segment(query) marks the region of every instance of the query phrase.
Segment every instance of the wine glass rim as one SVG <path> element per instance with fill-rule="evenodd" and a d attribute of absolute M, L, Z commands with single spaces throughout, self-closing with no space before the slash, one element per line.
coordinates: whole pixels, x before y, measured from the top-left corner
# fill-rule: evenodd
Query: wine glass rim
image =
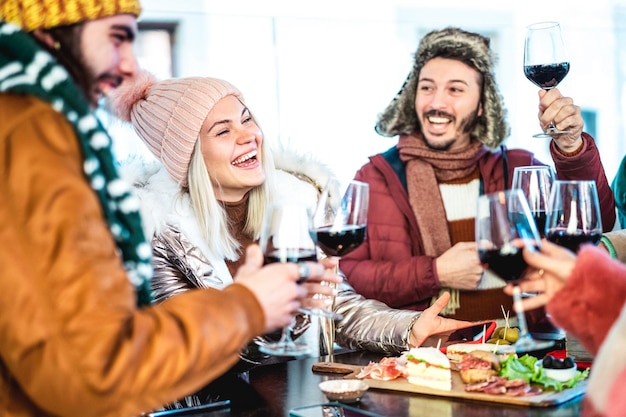
<path fill-rule="evenodd" d="M 523 198 L 523 194 L 521 190 L 517 188 L 514 188 L 510 189 L 502 190 L 491 193 L 481 195 L 479 198 L 494 199 L 498 199 L 502 195 L 507 196 L 513 194 L 518 194 L 522 196 Z"/>
<path fill-rule="evenodd" d="M 579 184 L 586 185 L 591 184 L 596 185 L 596 181 L 594 180 L 556 180 L 555 183 L 566 185 L 572 184 L 570 185 L 574 185 Z"/>
<path fill-rule="evenodd" d="M 533 23 L 527 26 L 527 29 L 532 30 L 542 29 L 546 29 L 560 26 L 560 23 L 555 21 L 542 21 L 544 22 L 539 22 Z"/>
<path fill-rule="evenodd" d="M 369 187 L 369 184 L 365 182 L 357 180 L 352 180 L 347 184 L 355 184 L 360 186 Z"/>
<path fill-rule="evenodd" d="M 534 170 L 552 170 L 552 167 L 551 167 L 547 165 L 534 165 L 530 166 L 519 166 L 514 168 L 514 171 L 518 171 L 527 170 L 527 171 Z"/>

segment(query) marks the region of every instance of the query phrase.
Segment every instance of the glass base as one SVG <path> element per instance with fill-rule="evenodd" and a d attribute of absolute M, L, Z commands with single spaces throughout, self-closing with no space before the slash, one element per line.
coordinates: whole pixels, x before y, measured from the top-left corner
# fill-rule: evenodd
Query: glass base
<path fill-rule="evenodd" d="M 325 318 L 329 318 L 335 320 L 339 320 L 343 319 L 343 315 L 334 312 L 328 309 L 318 308 L 314 308 L 308 309 L 304 308 L 300 308 L 298 311 L 301 313 L 306 314 L 312 316 L 316 316 Z"/>
<path fill-rule="evenodd" d="M 548 128 L 545 132 L 541 133 L 533 134 L 533 137 L 538 138 L 552 138 L 552 137 L 561 135 L 566 134 L 572 134 L 573 132 L 568 130 L 566 131 L 561 131 L 555 128 Z"/>
<path fill-rule="evenodd" d="M 525 337 L 520 337 L 520 339 L 512 345 L 516 352 L 517 353 L 527 353 L 531 352 L 544 350 L 550 348 L 555 344 L 555 340 L 540 340 L 531 338 L 529 335 Z"/>
<path fill-rule="evenodd" d="M 294 342 L 285 342 L 279 341 L 279 342 L 262 345 L 259 348 L 260 351 L 267 354 L 277 356 L 292 356 L 296 357 L 309 355 L 312 353 L 310 348 L 305 344 L 298 343 Z"/>

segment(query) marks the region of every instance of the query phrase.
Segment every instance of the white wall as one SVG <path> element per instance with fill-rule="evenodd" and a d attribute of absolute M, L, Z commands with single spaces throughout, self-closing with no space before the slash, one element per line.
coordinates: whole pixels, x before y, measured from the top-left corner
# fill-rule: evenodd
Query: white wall
<path fill-rule="evenodd" d="M 537 153 L 541 160 L 548 162 L 547 141 L 530 137 L 539 129 L 537 118 L 537 89 L 523 75 L 522 63 L 525 26 L 538 20 L 558 20 L 562 26 L 571 61 L 571 71 L 559 88 L 584 108 L 598 110 L 598 142 L 610 181 L 624 152 L 622 132 L 621 87 L 616 84 L 617 69 L 612 14 L 615 5 L 609 0 L 598 0 L 584 8 L 567 0 L 488 1 L 442 0 L 438 2 L 390 0 L 343 0 L 310 2 L 270 0 L 201 1 L 142 0 L 144 21 L 178 21 L 180 26 L 176 36 L 176 76 L 204 75 L 225 78 L 241 89 L 270 141 L 288 143 L 306 152 L 312 152 L 331 166 L 343 181 L 348 181 L 369 155 L 385 150 L 395 144 L 395 139 L 379 137 L 373 130 L 377 114 L 385 108 L 402 84 L 412 65 L 412 56 L 420 39 L 427 31 L 453 25 L 492 36 L 493 46 L 499 58 L 496 74 L 508 111 L 512 134 L 507 143 L 511 147 L 524 147 Z M 130 145 L 128 139 L 118 145 L 120 154 L 142 151 L 142 145 Z"/>

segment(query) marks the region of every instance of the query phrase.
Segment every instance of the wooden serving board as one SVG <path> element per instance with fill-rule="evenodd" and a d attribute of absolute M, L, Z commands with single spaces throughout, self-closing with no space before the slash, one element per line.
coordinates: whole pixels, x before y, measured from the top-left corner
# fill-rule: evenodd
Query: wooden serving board
<path fill-rule="evenodd" d="M 587 381 L 581 381 L 573 388 L 565 389 L 561 391 L 545 391 L 541 394 L 532 396 L 514 397 L 503 395 L 495 395 L 477 392 L 468 392 L 464 390 L 465 385 L 461 380 L 458 372 L 452 370 L 452 391 L 447 391 L 430 388 L 409 383 L 406 378 L 399 378 L 394 380 L 386 381 L 365 378 L 361 380 L 368 384 L 370 388 L 385 390 L 392 390 L 413 393 L 488 402 L 536 407 L 549 407 L 559 405 L 584 394 L 587 386 Z M 363 366 L 329 362 L 318 362 L 311 368 L 315 372 L 342 374 L 347 379 L 354 378 L 359 373 Z"/>

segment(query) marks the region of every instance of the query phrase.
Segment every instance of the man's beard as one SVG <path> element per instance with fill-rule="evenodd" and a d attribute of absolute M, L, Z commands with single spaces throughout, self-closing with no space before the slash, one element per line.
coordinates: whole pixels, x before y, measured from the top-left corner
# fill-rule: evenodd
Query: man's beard
<path fill-rule="evenodd" d="M 422 134 L 424 141 L 428 148 L 438 151 L 447 151 L 455 144 L 458 139 L 459 134 L 467 134 L 472 132 L 478 121 L 478 109 L 462 119 L 458 127 L 456 136 L 443 143 L 431 143 L 423 132 Z M 425 118 L 431 115 L 438 115 L 450 118 L 452 124 L 457 120 L 453 115 L 441 112 L 429 112 L 424 114 L 424 118 Z"/>
<path fill-rule="evenodd" d="M 52 48 L 43 43 L 39 43 L 43 47 L 67 70 L 75 84 L 76 84 L 92 107 L 96 105 L 93 101 L 91 91 L 94 85 L 94 78 L 90 69 L 85 65 L 82 53 L 80 47 L 80 40 L 82 36 L 83 24 L 79 23 L 73 25 L 56 27 L 48 30 L 52 38 L 58 43 L 58 47 Z"/>

